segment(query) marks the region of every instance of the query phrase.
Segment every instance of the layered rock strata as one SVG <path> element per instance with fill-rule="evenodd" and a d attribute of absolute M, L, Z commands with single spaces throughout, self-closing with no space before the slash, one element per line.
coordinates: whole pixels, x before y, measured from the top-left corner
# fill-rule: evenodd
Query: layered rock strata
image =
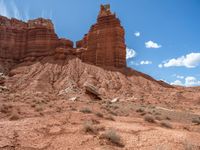
<path fill-rule="evenodd" d="M 73 49 L 73 42 L 67 39 L 63 38 L 59 39 L 55 32 L 53 23 L 48 19 L 39 18 L 34 20 L 29 20 L 28 22 L 24 22 L 16 19 L 9 19 L 0 15 L 0 66 L 5 66 L 1 62 L 7 61 L 17 63 L 25 61 L 34 61 L 36 58 L 54 55 L 56 59 L 65 59 L 69 55 L 74 55 L 79 58 L 84 62 L 90 63 L 95 65 L 121 68 L 122 67 L 126 67 L 126 47 L 124 37 L 124 30 L 115 14 L 111 13 L 109 5 L 102 5 L 97 19 L 97 23 L 93 25 L 90 29 L 89 33 L 84 36 L 84 38 L 76 43 L 77 47 Z M 5 68 L 1 67 L 1 70 L 5 70 Z"/>
<path fill-rule="evenodd" d="M 76 44 L 78 48 L 82 47 L 88 49 L 82 53 L 81 58 L 84 62 L 88 62 L 96 65 L 103 66 L 112 66 L 120 68 L 121 67 L 125 67 L 126 65 L 126 47 L 125 43 L 124 36 L 125 33 L 123 28 L 120 23 L 120 21 L 116 16 L 115 14 L 111 13 L 109 5 L 102 5 L 97 19 L 97 23 L 91 26 L 91 27 L 88 34 L 86 34 L 82 40 L 77 42 Z"/>
<path fill-rule="evenodd" d="M 59 39 L 54 30 L 54 26 L 50 20 L 46 19 L 39 18 L 34 20 L 29 20 L 27 23 L 16 19 L 9 19 L 5 17 L 0 16 L 0 58 L 3 59 L 19 60 L 30 59 L 39 57 L 43 56 L 47 56 L 53 54 L 55 49 L 58 47 L 68 48 L 72 48 L 73 47 L 73 43 L 69 40 L 65 39 Z"/>

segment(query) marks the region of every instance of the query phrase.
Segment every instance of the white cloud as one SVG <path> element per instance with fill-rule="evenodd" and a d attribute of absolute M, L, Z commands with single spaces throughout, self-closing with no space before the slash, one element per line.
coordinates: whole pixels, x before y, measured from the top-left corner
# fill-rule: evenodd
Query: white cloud
<path fill-rule="evenodd" d="M 184 76 L 177 75 L 176 77 L 179 79 L 184 79 Z"/>
<path fill-rule="evenodd" d="M 176 80 L 170 84 L 173 85 L 178 85 L 183 86 L 183 85 L 182 81 L 178 80 Z"/>
<path fill-rule="evenodd" d="M 5 0 L 0 0 L 0 15 L 5 16 L 10 18 L 10 16 L 7 6 L 4 1 Z"/>
<path fill-rule="evenodd" d="M 161 64 L 159 64 L 158 67 L 161 68 L 164 66 Z"/>
<path fill-rule="evenodd" d="M 196 78 L 192 76 L 187 76 L 186 78 L 185 76 L 184 82 L 183 82 L 179 80 L 175 80 L 175 81 L 170 84 L 172 85 L 178 85 L 190 87 L 193 86 L 199 86 L 200 85 L 200 81 Z"/>
<path fill-rule="evenodd" d="M 164 67 L 180 67 L 182 66 L 188 68 L 193 68 L 197 67 L 200 63 L 200 53 L 191 53 L 189 54 L 185 55 L 187 56 L 182 56 L 180 57 L 171 59 L 166 62 L 165 62 L 161 65 Z"/>
<path fill-rule="evenodd" d="M 185 78 L 185 86 L 195 86 L 200 85 L 200 81 L 196 79 L 196 78 L 192 76 L 189 76 Z"/>
<path fill-rule="evenodd" d="M 152 61 L 151 61 L 145 60 L 147 61 L 141 61 L 140 64 L 143 65 L 147 65 L 152 64 Z"/>
<path fill-rule="evenodd" d="M 131 61 L 130 64 L 132 65 L 139 66 L 140 64 L 134 61 Z"/>
<path fill-rule="evenodd" d="M 149 42 L 145 42 L 146 49 L 147 48 L 161 48 L 163 46 L 158 44 L 158 43 L 151 41 L 147 41 Z"/>
<path fill-rule="evenodd" d="M 140 32 L 136 32 L 133 34 L 137 37 L 139 37 L 141 35 Z"/>
<path fill-rule="evenodd" d="M 136 53 L 134 49 L 126 48 L 126 59 L 130 59 L 135 57 L 136 55 Z"/>

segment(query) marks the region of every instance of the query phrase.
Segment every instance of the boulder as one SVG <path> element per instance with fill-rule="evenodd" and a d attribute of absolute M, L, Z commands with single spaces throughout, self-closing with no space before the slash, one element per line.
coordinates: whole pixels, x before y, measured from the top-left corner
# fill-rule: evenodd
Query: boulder
<path fill-rule="evenodd" d="M 91 95 L 95 97 L 96 99 L 100 99 L 101 101 L 102 97 L 101 99 L 101 95 L 98 91 L 98 88 L 93 85 L 89 84 L 90 83 L 85 83 L 84 86 L 86 93 Z"/>

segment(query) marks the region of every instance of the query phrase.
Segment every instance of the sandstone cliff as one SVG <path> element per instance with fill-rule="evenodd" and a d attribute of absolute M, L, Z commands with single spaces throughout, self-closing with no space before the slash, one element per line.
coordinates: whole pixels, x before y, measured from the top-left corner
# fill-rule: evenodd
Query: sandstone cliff
<path fill-rule="evenodd" d="M 82 47 L 87 49 L 82 53 L 81 58 L 84 62 L 88 62 L 96 65 L 103 66 L 112 66 L 120 68 L 121 67 L 126 67 L 126 47 L 124 37 L 124 30 L 115 14 L 111 13 L 109 5 L 102 5 L 97 19 L 97 23 L 93 25 L 92 26 L 88 34 L 86 34 L 82 40 L 77 42 L 76 44 L 78 48 Z"/>
<path fill-rule="evenodd" d="M 54 30 L 54 26 L 50 20 L 46 19 L 39 18 L 34 20 L 29 20 L 27 23 L 16 19 L 9 19 L 5 17 L 1 16 L 0 17 L 0 58 L 3 59 L 11 60 L 16 61 L 22 61 L 27 59 L 30 60 L 38 57 L 51 55 L 53 54 L 56 47 L 72 48 L 74 44 L 70 41 L 65 39 L 59 39 Z"/>
<path fill-rule="evenodd" d="M 26 22 L 21 21 L 16 19 L 9 19 L 0 15 L 0 70 L 6 70 L 15 64 L 26 61 L 33 61 L 38 58 L 55 55 L 55 59 L 65 59 L 69 55 L 74 55 L 79 58 L 84 62 L 90 63 L 96 65 L 107 67 L 115 67 L 117 68 L 126 67 L 126 47 L 124 37 L 124 30 L 115 14 L 111 13 L 109 5 L 102 5 L 97 19 L 97 23 L 92 26 L 88 34 L 86 34 L 83 40 L 77 42 L 77 48 L 73 48 L 73 42 L 67 39 L 63 38 L 59 39 L 56 33 L 55 34 L 54 26 L 51 20 L 40 18 Z"/>

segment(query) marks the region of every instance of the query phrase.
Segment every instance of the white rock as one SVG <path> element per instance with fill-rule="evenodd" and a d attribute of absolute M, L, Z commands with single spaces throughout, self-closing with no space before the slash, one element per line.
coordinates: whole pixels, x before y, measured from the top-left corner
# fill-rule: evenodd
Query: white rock
<path fill-rule="evenodd" d="M 118 96 L 116 99 L 115 97 L 112 101 L 111 99 L 111 103 L 115 103 L 119 101 L 119 100 Z"/>
<path fill-rule="evenodd" d="M 77 101 L 78 97 L 73 97 L 68 100 L 72 101 Z"/>

